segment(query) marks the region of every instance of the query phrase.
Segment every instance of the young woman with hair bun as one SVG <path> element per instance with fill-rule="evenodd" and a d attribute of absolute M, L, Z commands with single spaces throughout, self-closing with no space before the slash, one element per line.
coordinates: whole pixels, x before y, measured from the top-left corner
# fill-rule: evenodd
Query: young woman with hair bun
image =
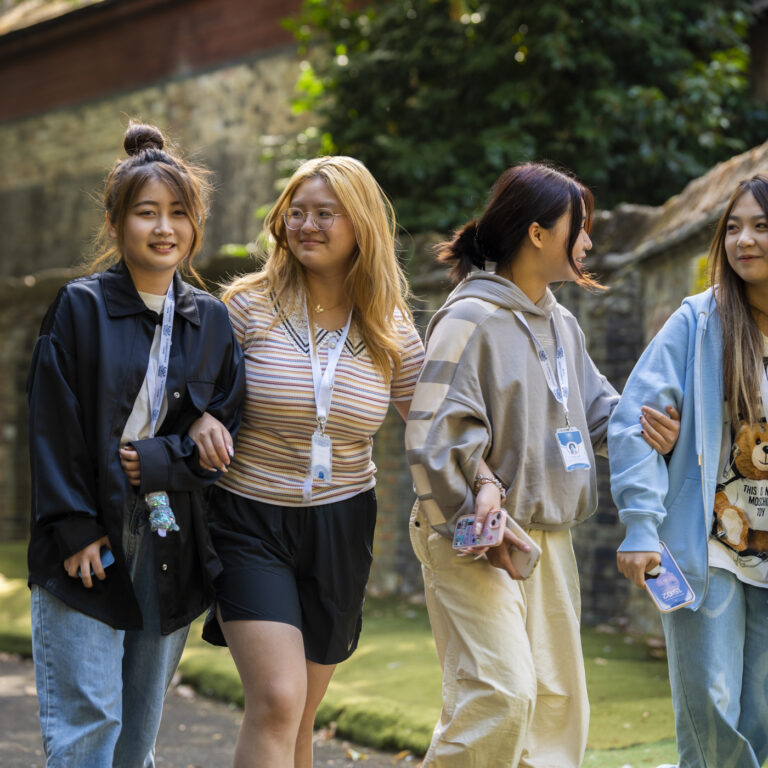
<path fill-rule="evenodd" d="M 166 691 L 182 653 L 190 622 L 210 604 L 220 564 L 211 544 L 201 490 L 218 476 L 201 468 L 194 443 L 185 433 L 205 410 L 217 416 L 234 435 L 238 425 L 244 384 L 242 355 L 222 302 L 182 281 L 180 271 L 197 276 L 191 262 L 201 246 L 208 196 L 206 173 L 166 148 L 162 133 L 153 126 L 132 124 L 125 133 L 126 158 L 117 162 L 106 179 L 104 194 L 105 221 L 100 236 L 101 253 L 91 262 L 92 274 L 65 284 L 47 312 L 34 351 L 27 388 L 32 488 L 31 536 L 28 555 L 34 663 L 47 768 L 146 768 L 154 766 L 154 747 Z"/>
<path fill-rule="evenodd" d="M 584 271 L 593 209 L 592 193 L 573 177 L 545 165 L 530 163 L 508 169 L 497 181 L 485 211 L 440 248 L 439 259 L 451 265 L 456 287 L 427 329 L 425 363 L 413 397 L 406 430 L 407 455 L 418 497 L 410 522 L 412 546 L 422 564 L 428 611 L 443 672 L 443 709 L 423 765 L 438 768 L 572 768 L 581 765 L 586 744 L 589 710 L 581 649 L 579 577 L 569 529 L 595 512 L 597 501 L 595 454 L 604 451 L 608 421 L 619 397 L 590 359 L 583 334 L 574 316 L 558 303 L 548 285 L 569 280 L 592 290 L 601 286 Z M 503 507 L 542 551 L 537 566 L 525 580 L 512 560 L 513 551 L 530 547 L 508 527 L 499 545 L 475 551 L 483 558 L 459 557 L 451 544 L 459 516 L 474 515 L 478 530 L 488 514 Z M 645 430 L 649 445 L 663 453 L 673 446 L 678 426 L 670 417 L 650 411 Z"/>

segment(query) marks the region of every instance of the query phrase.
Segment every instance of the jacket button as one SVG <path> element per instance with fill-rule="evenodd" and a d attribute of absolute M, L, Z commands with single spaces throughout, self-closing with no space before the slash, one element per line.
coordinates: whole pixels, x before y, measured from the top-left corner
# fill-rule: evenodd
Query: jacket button
<path fill-rule="evenodd" d="M 176 399 L 180 398 L 181 396 L 179 391 L 174 391 L 173 393 L 173 397 Z"/>
<path fill-rule="evenodd" d="M 168 567 L 166 563 L 164 563 L 161 565 L 161 569 L 163 572 L 167 571 Z"/>

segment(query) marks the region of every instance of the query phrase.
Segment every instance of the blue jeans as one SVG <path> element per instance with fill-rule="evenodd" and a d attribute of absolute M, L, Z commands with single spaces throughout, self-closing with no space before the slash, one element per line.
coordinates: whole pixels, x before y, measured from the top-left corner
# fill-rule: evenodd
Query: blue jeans
<path fill-rule="evenodd" d="M 670 678 L 675 715 L 680 768 L 759 768 L 768 756 L 768 590 L 743 583 L 727 570 L 710 567 L 707 595 L 696 612 L 684 609 L 662 616 L 667 645 Z"/>
<path fill-rule="evenodd" d="M 165 636 L 160 634 L 159 610 L 154 570 L 153 544 L 144 506 L 140 500 L 124 516 L 123 545 L 135 592 L 142 611 L 144 629 L 140 631 L 117 630 L 70 607 L 42 588 L 33 585 L 31 601 L 34 667 L 40 708 L 40 718 L 47 768 L 153 768 L 155 742 L 160 722 L 165 693 L 179 662 L 189 629 L 185 627 Z"/>

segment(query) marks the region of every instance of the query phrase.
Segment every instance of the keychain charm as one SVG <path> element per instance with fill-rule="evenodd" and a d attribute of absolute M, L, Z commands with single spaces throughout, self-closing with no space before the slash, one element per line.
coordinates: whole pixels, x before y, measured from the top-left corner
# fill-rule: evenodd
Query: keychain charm
<path fill-rule="evenodd" d="M 170 505 L 168 494 L 164 491 L 155 491 L 145 495 L 145 502 L 149 510 L 149 520 L 152 531 L 157 533 L 161 537 L 166 537 L 168 531 L 178 531 L 180 530 Z"/>

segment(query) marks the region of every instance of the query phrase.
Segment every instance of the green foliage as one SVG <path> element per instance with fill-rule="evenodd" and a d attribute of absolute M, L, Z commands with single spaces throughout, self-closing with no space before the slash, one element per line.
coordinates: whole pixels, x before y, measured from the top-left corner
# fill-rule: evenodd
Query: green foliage
<path fill-rule="evenodd" d="M 536 3 L 466 0 L 305 0 L 300 18 L 289 23 L 307 57 L 297 84 L 296 110 L 314 110 L 321 124 L 313 128 L 313 150 L 351 154 L 366 163 L 396 204 L 402 223 L 412 231 L 451 229 L 483 205 L 490 183 L 509 165 L 529 159 L 546 159 L 572 169 L 594 189 L 603 208 L 623 200 L 657 205 L 710 166 L 763 140 L 768 126 L 768 112 L 750 97 L 747 77 L 749 4 L 740 0 L 594 0 L 540 0 Z"/>

